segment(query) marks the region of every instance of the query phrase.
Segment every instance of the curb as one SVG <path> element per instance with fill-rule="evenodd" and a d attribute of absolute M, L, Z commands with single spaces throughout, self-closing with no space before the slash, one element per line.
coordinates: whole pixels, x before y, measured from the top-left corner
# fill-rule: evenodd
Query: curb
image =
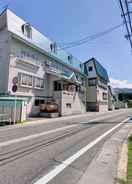
<path fill-rule="evenodd" d="M 127 170 L 128 158 L 128 138 L 131 134 L 132 136 L 132 130 L 131 130 L 128 135 L 127 138 L 127 140 L 124 141 L 121 149 L 121 153 L 119 155 L 118 165 L 117 172 L 117 180 L 121 179 L 122 179 L 126 180 L 127 174 Z M 116 184 L 121 184 L 119 183 L 121 182 L 117 181 Z"/>

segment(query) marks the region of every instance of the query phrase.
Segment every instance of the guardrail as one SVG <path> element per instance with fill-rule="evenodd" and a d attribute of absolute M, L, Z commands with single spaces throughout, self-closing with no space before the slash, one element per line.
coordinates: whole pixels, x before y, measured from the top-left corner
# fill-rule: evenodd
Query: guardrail
<path fill-rule="evenodd" d="M 11 118 L 9 114 L 0 114 L 0 123 L 7 122 L 9 122 L 11 125 Z"/>

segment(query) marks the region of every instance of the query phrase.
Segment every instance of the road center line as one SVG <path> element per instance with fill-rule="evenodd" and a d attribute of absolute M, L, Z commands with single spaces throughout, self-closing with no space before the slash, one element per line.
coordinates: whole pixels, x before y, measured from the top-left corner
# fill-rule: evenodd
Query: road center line
<path fill-rule="evenodd" d="M 112 132 L 119 127 L 129 120 L 131 118 L 128 118 L 124 120 L 120 123 L 115 126 L 109 130 L 107 131 L 103 134 L 93 141 L 91 142 L 87 145 L 81 149 L 73 155 L 64 161 L 59 165 L 57 166 L 47 174 L 43 177 L 41 178 L 36 182 L 33 184 L 47 184 L 49 182 L 59 174 L 66 168 L 70 165 L 76 160 L 84 154 L 90 149 L 103 139 Z"/>

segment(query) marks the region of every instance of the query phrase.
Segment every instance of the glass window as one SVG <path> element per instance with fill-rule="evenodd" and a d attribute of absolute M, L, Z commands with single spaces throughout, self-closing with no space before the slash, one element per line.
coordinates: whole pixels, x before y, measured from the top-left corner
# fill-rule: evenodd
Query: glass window
<path fill-rule="evenodd" d="M 72 105 L 69 103 L 67 103 L 66 106 L 69 110 L 70 107 L 71 110 Z"/>
<path fill-rule="evenodd" d="M 44 84 L 44 79 L 39 78 L 35 77 L 34 80 L 34 87 L 36 88 L 43 89 L 45 87 Z"/>
<path fill-rule="evenodd" d="M 36 99 L 34 104 L 35 106 L 39 106 L 40 104 L 40 100 L 38 99 Z"/>
<path fill-rule="evenodd" d="M 45 102 L 45 100 L 39 99 L 35 99 L 34 105 L 37 106 L 41 105 L 39 104 L 44 104 Z"/>
<path fill-rule="evenodd" d="M 97 82 L 97 80 L 95 79 L 89 79 L 88 82 L 88 86 L 96 86 Z"/>
<path fill-rule="evenodd" d="M 107 93 L 104 93 L 103 91 L 103 100 L 107 100 Z"/>
<path fill-rule="evenodd" d="M 54 81 L 54 91 L 61 91 L 62 90 L 61 85 L 61 83 L 57 81 Z"/>
<path fill-rule="evenodd" d="M 91 66 L 90 67 L 89 65 L 88 70 L 90 73 L 93 69 L 93 67 Z"/>
<path fill-rule="evenodd" d="M 20 80 L 21 84 L 21 85 L 26 86 L 33 87 L 33 77 L 30 75 L 22 73 L 21 76 L 21 82 Z"/>
<path fill-rule="evenodd" d="M 22 32 L 26 37 L 31 39 L 32 37 L 32 29 L 30 25 L 31 24 L 27 24 L 27 23 L 23 25 L 22 26 Z"/>

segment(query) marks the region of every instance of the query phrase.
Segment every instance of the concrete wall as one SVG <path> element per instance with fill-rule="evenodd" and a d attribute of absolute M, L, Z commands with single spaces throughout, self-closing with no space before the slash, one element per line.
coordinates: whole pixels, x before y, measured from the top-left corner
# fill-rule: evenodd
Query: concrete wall
<path fill-rule="evenodd" d="M 98 86 L 97 89 L 97 101 L 99 105 L 99 111 L 103 112 L 104 111 L 108 111 L 108 89 L 106 90 Z M 106 93 L 107 95 L 107 99 L 103 99 L 103 93 Z"/>
<path fill-rule="evenodd" d="M 56 101 L 61 108 L 59 108 L 60 115 L 65 116 L 67 115 L 78 114 L 86 112 L 86 110 L 85 97 L 80 94 L 77 92 L 73 93 L 66 91 L 57 91 L 59 92 L 54 92 L 54 96 Z"/>
<path fill-rule="evenodd" d="M 89 102 L 96 102 L 97 101 L 97 97 L 96 86 L 87 86 L 86 100 Z"/>

